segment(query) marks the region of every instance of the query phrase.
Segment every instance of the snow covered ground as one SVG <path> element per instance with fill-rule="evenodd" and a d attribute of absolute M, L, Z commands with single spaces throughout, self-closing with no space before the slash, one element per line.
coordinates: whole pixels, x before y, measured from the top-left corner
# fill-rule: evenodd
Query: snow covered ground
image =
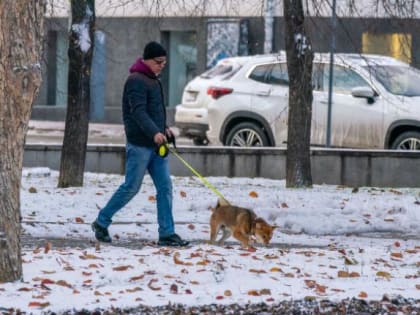
<path fill-rule="evenodd" d="M 92 310 L 99 308 L 165 305 L 169 302 L 190 305 L 245 303 L 277 303 L 284 300 L 311 299 L 328 299 L 334 301 L 354 297 L 369 300 L 380 300 L 384 295 L 420 299 L 420 189 L 373 188 L 369 187 L 354 188 L 323 185 L 308 189 L 286 189 L 284 180 L 214 177 L 207 178 L 233 204 L 254 209 L 257 214 L 278 227 L 269 247 L 257 246 L 255 250 L 243 250 L 232 237 L 226 247 L 213 246 L 206 243 L 209 237 L 208 219 L 218 198 L 197 179 L 192 177 L 174 177 L 174 216 L 177 223 L 177 234 L 194 241 L 189 248 L 170 248 L 153 246 L 157 236 L 155 191 L 150 178 L 146 177 L 140 193 L 116 215 L 110 229 L 113 239 L 112 245 L 76 247 L 53 247 L 48 241 L 40 248 L 23 247 L 24 275 L 22 281 L 0 284 L 0 311 L 11 308 L 36 314 L 47 311 L 61 312 L 76 307 Z M 123 180 L 120 175 L 86 173 L 84 188 L 56 189 L 58 173 L 45 168 L 24 169 L 21 193 L 21 205 L 24 233 L 33 237 L 79 239 L 88 243 L 94 238 L 90 226 L 98 212 Z M 129 249 L 124 243 L 137 241 L 147 245 Z"/>

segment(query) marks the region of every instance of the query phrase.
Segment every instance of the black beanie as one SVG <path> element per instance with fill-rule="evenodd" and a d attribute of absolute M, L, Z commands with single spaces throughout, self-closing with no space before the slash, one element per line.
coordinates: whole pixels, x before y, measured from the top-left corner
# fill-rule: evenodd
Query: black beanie
<path fill-rule="evenodd" d="M 150 42 L 145 46 L 143 54 L 143 58 L 144 60 L 151 59 L 158 57 L 166 56 L 166 51 L 163 46 L 158 43 L 154 41 L 153 41 L 151 42 Z"/>

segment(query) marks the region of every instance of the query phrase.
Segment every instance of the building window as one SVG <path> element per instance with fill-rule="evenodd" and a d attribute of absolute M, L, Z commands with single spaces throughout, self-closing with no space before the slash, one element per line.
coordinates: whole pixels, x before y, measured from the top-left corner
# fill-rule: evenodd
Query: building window
<path fill-rule="evenodd" d="M 375 34 L 366 32 L 362 34 L 362 52 L 365 53 L 377 54 L 390 56 L 402 61 L 409 63 L 411 63 L 412 59 L 412 35 L 403 33 Z"/>

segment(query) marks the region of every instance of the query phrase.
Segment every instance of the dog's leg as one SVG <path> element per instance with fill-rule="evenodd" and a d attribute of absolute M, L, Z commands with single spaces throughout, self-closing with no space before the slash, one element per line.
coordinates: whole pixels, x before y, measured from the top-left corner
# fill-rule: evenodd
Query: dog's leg
<path fill-rule="evenodd" d="M 217 235 L 219 232 L 220 228 L 221 227 L 214 222 L 212 220 L 210 223 L 210 244 L 215 244 Z"/>
<path fill-rule="evenodd" d="M 245 235 L 238 229 L 234 231 L 233 234 L 234 237 L 241 242 L 243 248 L 249 248 L 249 236 L 247 235 Z"/>
<path fill-rule="evenodd" d="M 224 245 L 224 241 L 231 236 L 231 231 L 227 227 L 223 227 L 222 230 L 223 234 L 219 241 L 218 242 L 219 245 L 222 246 Z"/>

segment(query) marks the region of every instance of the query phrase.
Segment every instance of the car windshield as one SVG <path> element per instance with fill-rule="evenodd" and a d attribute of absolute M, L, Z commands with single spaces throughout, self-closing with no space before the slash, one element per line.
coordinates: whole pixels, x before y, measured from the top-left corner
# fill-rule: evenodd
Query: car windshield
<path fill-rule="evenodd" d="M 391 66 L 368 66 L 364 68 L 371 73 L 390 93 L 397 95 L 412 97 L 416 96 L 420 96 L 420 71 L 416 69 L 411 67 Z"/>

